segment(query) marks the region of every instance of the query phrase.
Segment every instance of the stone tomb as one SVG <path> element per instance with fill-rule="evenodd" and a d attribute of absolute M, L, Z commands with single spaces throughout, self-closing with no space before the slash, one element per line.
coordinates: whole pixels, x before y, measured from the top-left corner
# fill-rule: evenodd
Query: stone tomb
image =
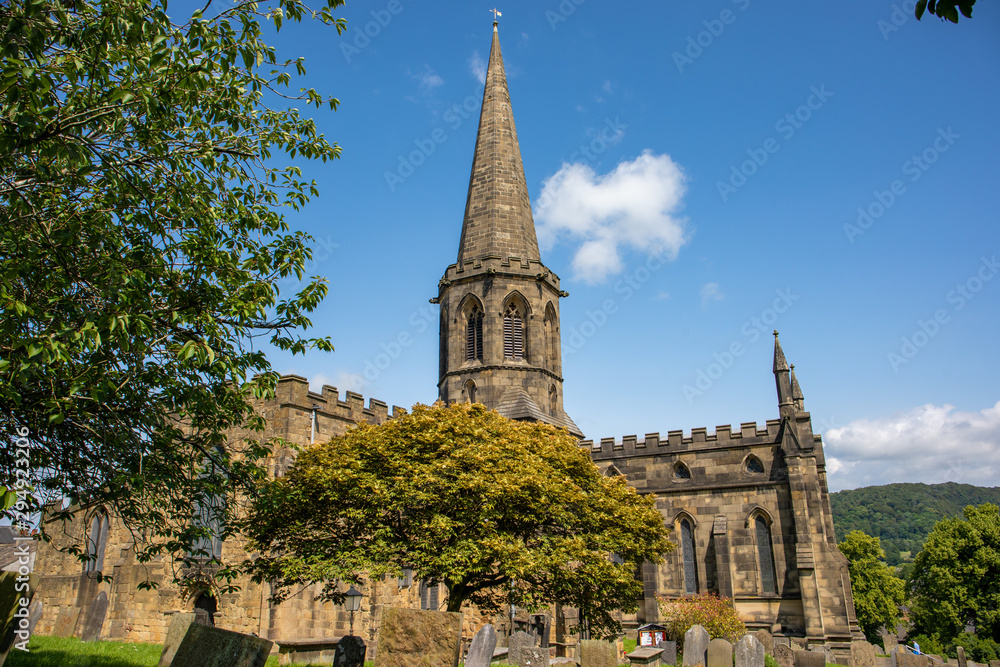
<path fill-rule="evenodd" d="M 711 640 L 708 645 L 707 652 L 707 667 L 733 667 L 733 647 L 731 643 L 724 639 L 717 638 Z"/>
<path fill-rule="evenodd" d="M 465 667 L 489 667 L 497 644 L 497 634 L 494 626 L 487 624 L 478 630 L 473 638 L 465 659 Z"/>
<path fill-rule="evenodd" d="M 549 667 L 549 648 L 533 647 L 524 646 L 520 649 L 517 662 L 513 663 L 518 667 Z"/>
<path fill-rule="evenodd" d="M 873 645 L 866 641 L 853 641 L 850 648 L 851 654 L 851 663 L 852 667 L 876 667 L 876 654 Z"/>
<path fill-rule="evenodd" d="M 582 640 L 580 643 L 580 667 L 618 667 L 618 652 L 617 647 L 614 643 L 597 640 Z"/>
<path fill-rule="evenodd" d="M 753 634 L 746 634 L 734 645 L 735 659 L 735 667 L 764 667 L 765 663 L 765 648 L 762 642 Z"/>
<path fill-rule="evenodd" d="M 81 632 L 81 640 L 85 642 L 96 641 L 100 639 L 108 609 L 108 598 L 105 591 L 100 591 L 90 606 L 86 616 L 83 628 Z"/>
<path fill-rule="evenodd" d="M 708 633 L 704 627 L 700 625 L 694 625 L 685 632 L 683 652 L 683 667 L 694 667 L 698 666 L 705 667 L 707 664 L 707 650 L 710 638 Z"/>
<path fill-rule="evenodd" d="M 382 619 L 378 634 L 375 667 L 423 667 L 430 665 L 437 667 L 458 667 L 461 649 L 462 613 L 457 613 L 396 608 L 386 608 L 382 613 Z"/>
<path fill-rule="evenodd" d="M 824 651 L 812 651 L 794 650 L 794 667 L 825 667 L 826 661 L 826 656 Z"/>
<path fill-rule="evenodd" d="M 273 642 L 265 639 L 191 622 L 171 662 L 169 667 L 263 667 L 269 655 Z"/>
<path fill-rule="evenodd" d="M 365 660 L 367 648 L 363 639 L 357 636 L 349 635 L 342 638 L 337 642 L 334 653 L 333 667 L 363 667 Z"/>
<path fill-rule="evenodd" d="M 674 664 L 672 663 L 663 663 L 662 658 L 663 650 L 658 648 L 646 647 L 639 647 L 626 656 L 631 666 L 657 666 L 665 664 Z"/>

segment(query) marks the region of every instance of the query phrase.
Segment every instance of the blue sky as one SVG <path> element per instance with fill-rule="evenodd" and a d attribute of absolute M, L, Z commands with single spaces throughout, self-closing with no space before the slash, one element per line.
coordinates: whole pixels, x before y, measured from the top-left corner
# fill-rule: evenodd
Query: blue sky
<path fill-rule="evenodd" d="M 589 437 L 597 439 L 776 418 L 771 329 L 779 329 L 786 356 L 795 367 L 817 430 L 824 434 L 833 490 L 896 481 L 959 481 L 994 487 L 1000 477 L 999 256 L 1000 8 L 987 0 L 957 26 L 912 16 L 912 2 L 810 3 L 778 7 L 752 0 L 687 3 L 555 1 L 504 3 L 500 36 L 526 175 L 546 264 L 572 295 L 562 302 L 565 409 Z M 322 194 L 288 222 L 314 235 L 316 259 L 308 273 L 328 277 L 332 291 L 314 318 L 315 331 L 333 337 L 336 353 L 270 357 L 275 368 L 405 407 L 436 399 L 437 310 L 427 302 L 457 251 L 492 27 L 491 4 L 479 2 L 351 1 L 339 13 L 350 22 L 344 36 L 320 25 L 288 26 L 274 41 L 283 57 L 306 56 L 307 84 L 341 99 L 340 109 L 312 113 L 326 135 L 344 147 L 341 161 L 301 165 Z M 649 263 L 651 252 L 672 260 Z"/>

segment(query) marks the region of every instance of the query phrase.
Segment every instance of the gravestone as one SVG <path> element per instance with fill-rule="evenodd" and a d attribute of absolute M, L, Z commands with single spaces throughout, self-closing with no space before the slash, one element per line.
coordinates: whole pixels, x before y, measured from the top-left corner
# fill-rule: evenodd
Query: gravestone
<path fill-rule="evenodd" d="M 883 631 L 881 635 L 883 641 L 883 645 L 886 655 L 890 655 L 895 651 L 898 644 L 898 640 L 895 634 Z"/>
<path fill-rule="evenodd" d="M 694 625 L 685 632 L 683 652 L 683 667 L 694 667 L 697 665 L 704 667 L 707 665 L 707 650 L 709 642 L 709 634 L 703 626 L 699 625 Z"/>
<path fill-rule="evenodd" d="M 86 616 L 84 626 L 80 637 L 83 642 L 96 641 L 100 638 L 108 608 L 108 599 L 105 591 L 100 591 L 90 606 Z"/>
<path fill-rule="evenodd" d="M 29 635 L 33 632 L 35 627 L 43 614 L 43 603 L 39 600 L 35 600 L 31 605 L 29 609 L 29 625 L 28 629 Z"/>
<path fill-rule="evenodd" d="M 1000 660 L 989 660 L 989 667 L 1000 667 Z"/>
<path fill-rule="evenodd" d="M 660 657 L 661 662 L 666 665 L 677 665 L 677 642 L 668 640 L 669 641 L 662 641 L 657 644 L 657 648 L 662 649 L 663 651 Z"/>
<path fill-rule="evenodd" d="M 495 628 L 491 625 L 487 624 L 477 631 L 473 638 L 465 660 L 465 667 L 488 667 L 491 662 L 497 642 L 497 634 Z"/>
<path fill-rule="evenodd" d="M 631 666 L 656 666 L 670 663 L 663 663 L 663 650 L 658 648 L 646 647 L 639 647 L 626 656 Z"/>
<path fill-rule="evenodd" d="M 794 650 L 794 667 L 825 667 L 826 661 L 825 652 L 812 651 Z"/>
<path fill-rule="evenodd" d="M 774 639 L 771 633 L 766 630 L 761 629 L 753 633 L 753 634 L 761 644 L 766 654 L 774 656 Z"/>
<path fill-rule="evenodd" d="M 273 643 L 265 639 L 191 622 L 171 662 L 169 667 L 264 667 Z"/>
<path fill-rule="evenodd" d="M 158 663 L 158 667 L 169 667 L 190 625 L 196 622 L 196 614 L 193 612 L 179 612 L 172 615 L 170 621 L 160 658 Z"/>
<path fill-rule="evenodd" d="M 508 652 L 507 659 L 508 663 L 516 665 L 520 655 L 521 649 L 527 647 L 535 647 L 535 641 L 533 637 L 526 632 L 518 630 L 511 634 L 508 640 Z"/>
<path fill-rule="evenodd" d="M 529 647 L 525 646 L 520 649 L 518 660 L 515 664 L 518 667 L 549 667 L 549 650 L 546 648 Z"/>
<path fill-rule="evenodd" d="M 876 667 L 875 652 L 873 645 L 866 641 L 853 641 L 851 644 L 851 663 L 852 667 Z"/>
<path fill-rule="evenodd" d="M 580 667 L 618 667 L 618 652 L 615 643 L 597 640 L 582 640 L 580 643 Z"/>
<path fill-rule="evenodd" d="M 69 606 L 65 606 L 61 608 L 54 624 L 53 633 L 54 637 L 65 638 L 69 637 L 73 634 L 79 615 L 79 610 Z"/>
<path fill-rule="evenodd" d="M 929 661 L 926 655 L 916 655 L 902 649 L 892 653 L 896 660 L 896 667 L 929 667 Z"/>
<path fill-rule="evenodd" d="M 734 645 L 735 661 L 735 667 L 764 667 L 765 663 L 765 648 L 762 642 L 753 634 L 746 634 Z"/>
<path fill-rule="evenodd" d="M 378 631 L 375 667 L 422 667 L 426 665 L 437 667 L 457 667 L 461 650 L 462 614 L 458 613 L 395 608 L 387 608 L 382 611 L 382 621 Z"/>
<path fill-rule="evenodd" d="M 334 652 L 333 667 L 363 667 L 365 660 L 367 648 L 363 639 L 357 636 L 349 635 L 343 637 L 338 641 Z"/>
<path fill-rule="evenodd" d="M 0 656 L 14 645 L 27 639 L 30 614 L 30 604 L 39 579 L 38 574 L 29 574 L 26 578 L 15 572 L 1 572 L 0 577 Z M 17 587 L 23 587 L 27 582 L 27 590 L 19 591 Z"/>
<path fill-rule="evenodd" d="M 733 667 L 733 647 L 731 643 L 724 639 L 717 638 L 710 641 L 707 648 L 707 667 Z"/>
<path fill-rule="evenodd" d="M 779 643 L 775 645 L 773 657 L 780 667 L 794 667 L 794 650 L 788 645 Z"/>

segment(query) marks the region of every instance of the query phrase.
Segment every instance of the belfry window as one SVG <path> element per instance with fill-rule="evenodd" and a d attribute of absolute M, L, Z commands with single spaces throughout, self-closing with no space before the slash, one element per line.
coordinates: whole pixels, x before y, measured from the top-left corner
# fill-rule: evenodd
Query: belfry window
<path fill-rule="evenodd" d="M 680 525 L 682 554 L 683 560 L 684 584 L 685 595 L 692 595 L 698 593 L 697 574 L 697 570 L 695 558 L 695 544 L 692 523 L 686 518 L 681 520 Z"/>
<path fill-rule="evenodd" d="M 776 594 L 776 580 L 770 528 L 765 518 L 759 514 L 755 518 L 755 533 L 758 555 L 762 594 Z"/>
<path fill-rule="evenodd" d="M 523 315 L 514 302 L 509 304 L 504 313 L 504 353 L 505 359 L 520 360 L 524 358 L 524 340 Z"/>
<path fill-rule="evenodd" d="M 482 309 L 477 304 L 469 313 L 466 332 L 466 361 L 478 360 L 483 361 L 483 324 L 484 314 Z"/>

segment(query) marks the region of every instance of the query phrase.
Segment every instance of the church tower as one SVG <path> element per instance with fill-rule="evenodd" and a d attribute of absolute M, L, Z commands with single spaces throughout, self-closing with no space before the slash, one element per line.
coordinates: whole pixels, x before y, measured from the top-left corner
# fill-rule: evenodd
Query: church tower
<path fill-rule="evenodd" d="M 457 260 L 439 281 L 440 343 L 439 399 L 448 402 L 460 401 L 481 403 L 512 419 L 532 419 L 567 428 L 575 436 L 583 435 L 563 410 L 559 299 L 567 294 L 560 289 L 559 278 L 542 264 L 530 205 L 501 52 L 496 22 L 494 22 L 492 44 Z"/>

